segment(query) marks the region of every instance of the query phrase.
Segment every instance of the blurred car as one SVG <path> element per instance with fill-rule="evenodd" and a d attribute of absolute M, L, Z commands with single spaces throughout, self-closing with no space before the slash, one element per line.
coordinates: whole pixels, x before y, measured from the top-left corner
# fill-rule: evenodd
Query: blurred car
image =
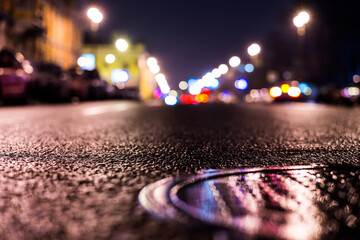
<path fill-rule="evenodd" d="M 0 98 L 3 100 L 9 100 L 13 99 L 26 101 L 27 97 L 27 89 L 29 80 L 29 76 L 24 70 L 20 62 L 16 58 L 14 54 L 10 51 L 5 49 L 0 52 Z"/>
<path fill-rule="evenodd" d="M 72 67 L 68 72 L 71 79 L 70 82 L 70 94 L 72 98 L 77 98 L 80 100 L 102 100 L 108 98 L 108 94 L 107 87 L 108 89 L 108 84 L 105 80 L 101 79 L 101 78 L 97 70 L 82 70 L 77 67 Z"/>
<path fill-rule="evenodd" d="M 107 98 L 107 88 L 108 84 L 105 80 L 101 79 L 101 78 L 97 70 L 93 70 L 87 70 L 83 71 L 83 76 L 82 76 L 88 83 L 88 93 L 89 91 L 88 98 L 90 100 L 102 100 Z"/>
<path fill-rule="evenodd" d="M 33 72 L 30 77 L 33 79 L 32 94 L 34 97 L 44 101 L 56 102 L 68 100 L 69 98 L 69 80 L 66 74 L 59 65 L 50 63 L 41 62 L 37 63 L 32 63 L 33 68 Z"/>

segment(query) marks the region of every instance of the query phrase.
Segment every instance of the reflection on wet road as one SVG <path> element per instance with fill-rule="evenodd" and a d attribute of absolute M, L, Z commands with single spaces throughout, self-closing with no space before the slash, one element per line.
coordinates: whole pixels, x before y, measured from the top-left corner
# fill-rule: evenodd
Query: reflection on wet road
<path fill-rule="evenodd" d="M 348 236 L 352 237 L 360 235 L 359 220 L 359 182 L 360 172 L 359 167 L 330 166 L 332 167 L 305 167 L 257 169 L 226 171 L 218 171 L 212 170 L 196 176 L 179 180 L 174 179 L 172 184 L 167 183 L 168 195 L 164 190 L 162 197 L 157 196 L 157 198 L 168 198 L 167 204 L 161 204 L 157 206 L 159 212 L 172 207 L 177 210 L 171 218 L 175 220 L 177 215 L 186 214 L 191 219 L 199 220 L 203 223 L 218 227 L 224 227 L 229 230 L 230 237 L 240 236 L 282 239 L 314 239 L 325 238 L 329 236 Z M 140 195 L 140 202 L 149 202 L 151 188 L 156 189 L 162 188 L 155 183 L 144 190 Z"/>

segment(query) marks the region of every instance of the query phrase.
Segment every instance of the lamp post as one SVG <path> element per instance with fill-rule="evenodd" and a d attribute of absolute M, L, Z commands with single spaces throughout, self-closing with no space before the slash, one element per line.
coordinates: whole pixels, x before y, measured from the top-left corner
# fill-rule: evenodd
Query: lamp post
<path fill-rule="evenodd" d="M 308 12 L 306 11 L 300 11 L 293 19 L 293 23 L 297 29 L 297 60 L 295 64 L 296 69 L 298 73 L 299 80 L 304 80 L 305 75 L 306 77 L 304 66 L 305 63 L 304 58 L 305 51 L 304 47 L 305 43 L 306 25 L 310 20 L 310 16 Z"/>
<path fill-rule="evenodd" d="M 293 18 L 293 22 L 294 24 L 297 28 L 297 34 L 300 36 L 304 36 L 306 32 L 306 24 L 310 21 L 310 17 L 309 13 L 305 11 L 301 11 L 298 15 Z"/>
<path fill-rule="evenodd" d="M 261 53 L 261 48 L 259 44 L 257 43 L 252 43 L 247 49 L 247 51 L 250 57 L 251 62 L 257 67 L 258 67 L 261 65 L 258 55 L 259 57 L 260 51 Z"/>
<path fill-rule="evenodd" d="M 99 9 L 95 7 L 90 7 L 87 11 L 87 15 L 88 17 L 91 21 L 91 30 L 93 31 L 97 31 L 99 27 L 99 25 L 102 21 L 103 19 L 103 15 Z"/>

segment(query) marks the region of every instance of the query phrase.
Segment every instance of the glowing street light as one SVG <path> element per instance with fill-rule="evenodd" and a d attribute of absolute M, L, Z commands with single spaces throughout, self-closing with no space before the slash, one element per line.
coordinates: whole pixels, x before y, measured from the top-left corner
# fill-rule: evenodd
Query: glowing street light
<path fill-rule="evenodd" d="M 122 52 L 126 51 L 128 49 L 129 45 L 125 39 L 118 39 L 115 43 L 117 49 Z"/>
<path fill-rule="evenodd" d="M 212 70 L 212 74 L 215 78 L 219 78 L 221 75 L 221 73 L 219 69 L 217 68 L 216 68 Z"/>
<path fill-rule="evenodd" d="M 146 62 L 148 67 L 150 67 L 150 68 L 154 66 L 158 65 L 158 63 L 157 59 L 153 57 L 149 57 Z"/>
<path fill-rule="evenodd" d="M 305 11 L 301 11 L 298 15 L 293 18 L 293 23 L 297 28 L 298 35 L 302 36 L 305 35 L 305 28 L 306 24 L 310 21 L 310 17 L 309 13 Z"/>
<path fill-rule="evenodd" d="M 238 67 L 240 65 L 241 61 L 239 57 L 235 56 L 231 57 L 229 61 L 229 65 L 232 67 Z"/>
<path fill-rule="evenodd" d="M 98 24 L 103 20 L 103 15 L 98 8 L 94 7 L 92 7 L 88 9 L 87 14 L 88 17 L 93 23 Z"/>
<path fill-rule="evenodd" d="M 227 73 L 229 69 L 227 65 L 225 64 L 221 64 L 220 66 L 219 64 L 218 70 L 219 70 L 221 74 L 226 74 Z"/>
<path fill-rule="evenodd" d="M 157 65 L 152 65 L 150 68 L 150 72 L 154 74 L 156 74 L 160 72 L 160 67 Z"/>
<path fill-rule="evenodd" d="M 251 56 L 255 56 L 259 54 L 261 52 L 261 48 L 259 44 L 255 43 L 254 43 L 250 45 L 247 50 L 249 55 Z"/>
<path fill-rule="evenodd" d="M 109 64 L 116 62 L 115 61 L 115 56 L 112 54 L 107 54 L 105 58 L 105 61 Z"/>

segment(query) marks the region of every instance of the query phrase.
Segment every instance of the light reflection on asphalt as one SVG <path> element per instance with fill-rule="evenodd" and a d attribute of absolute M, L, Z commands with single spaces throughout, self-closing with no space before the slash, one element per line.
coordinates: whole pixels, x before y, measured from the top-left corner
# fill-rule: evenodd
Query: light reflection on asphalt
<path fill-rule="evenodd" d="M 216 171 L 206 172 L 192 177 L 180 179 L 173 179 L 171 184 L 167 181 L 166 191 L 162 197 L 168 199 L 165 205 L 160 203 L 157 207 L 159 212 L 171 208 L 175 209 L 172 216 L 165 216 L 165 220 L 176 221 L 178 215 L 189 215 L 187 220 L 190 225 L 193 218 L 211 226 L 223 227 L 233 233 L 237 232 L 249 237 L 261 237 L 279 239 L 316 239 L 328 236 L 339 236 L 343 234 L 356 237 L 359 233 L 359 193 L 359 181 L 360 174 L 359 167 L 303 167 L 278 168 L 266 169 L 251 169 L 228 171 Z M 141 204 L 149 200 L 148 192 L 161 186 L 154 183 L 141 192 L 139 199 Z M 153 208 L 152 215 L 157 214 Z"/>

